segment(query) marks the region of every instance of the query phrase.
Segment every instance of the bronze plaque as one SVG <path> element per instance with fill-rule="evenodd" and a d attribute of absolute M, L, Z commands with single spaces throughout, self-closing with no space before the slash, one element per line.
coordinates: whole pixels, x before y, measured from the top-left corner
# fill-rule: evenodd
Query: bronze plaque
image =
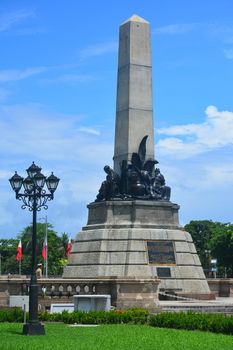
<path fill-rule="evenodd" d="M 176 264 L 173 242 L 169 241 L 147 241 L 148 256 L 149 262 L 150 264 L 167 265 L 172 265 Z"/>

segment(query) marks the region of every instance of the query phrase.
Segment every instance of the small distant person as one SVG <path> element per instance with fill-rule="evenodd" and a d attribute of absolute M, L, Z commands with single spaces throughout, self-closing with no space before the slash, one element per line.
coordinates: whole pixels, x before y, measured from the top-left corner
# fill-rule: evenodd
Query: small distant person
<path fill-rule="evenodd" d="M 38 279 L 42 278 L 42 264 L 41 263 L 37 265 L 36 274 L 36 275 Z"/>

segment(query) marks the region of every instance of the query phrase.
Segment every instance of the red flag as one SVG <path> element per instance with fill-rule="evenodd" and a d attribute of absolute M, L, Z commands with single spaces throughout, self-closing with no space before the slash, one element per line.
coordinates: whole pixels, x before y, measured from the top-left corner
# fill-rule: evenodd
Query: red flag
<path fill-rule="evenodd" d="M 71 248 L 71 239 L 69 239 L 68 244 L 66 250 L 66 256 L 69 257 L 70 256 Z"/>
<path fill-rule="evenodd" d="M 18 244 L 17 251 L 16 260 L 19 261 L 21 260 L 22 256 L 22 246 L 21 239 Z"/>
<path fill-rule="evenodd" d="M 43 244 L 42 252 L 42 256 L 44 260 L 44 262 L 47 258 L 47 251 L 48 245 L 47 244 L 47 240 L 45 237 Z"/>

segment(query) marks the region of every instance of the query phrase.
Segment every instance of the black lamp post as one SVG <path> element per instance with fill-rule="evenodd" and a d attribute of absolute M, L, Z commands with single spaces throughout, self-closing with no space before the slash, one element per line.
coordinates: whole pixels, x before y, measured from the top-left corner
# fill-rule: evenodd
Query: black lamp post
<path fill-rule="evenodd" d="M 32 212 L 33 216 L 32 248 L 32 257 L 31 276 L 29 292 L 29 319 L 28 323 L 24 324 L 23 331 L 23 335 L 44 335 L 45 333 L 44 326 L 38 321 L 38 289 L 36 273 L 36 269 L 37 265 L 36 260 L 36 239 L 37 234 L 36 230 L 37 218 L 37 211 L 41 211 L 41 208 L 48 209 L 48 207 L 46 203 L 54 198 L 54 194 L 59 182 L 59 178 L 58 178 L 52 174 L 46 178 L 41 172 L 41 168 L 34 164 L 34 161 L 31 166 L 26 170 L 28 175 L 25 179 L 18 175 L 17 172 L 9 179 L 11 185 L 16 194 L 16 199 L 20 200 L 24 203 L 20 206 L 24 209 L 28 208 Z M 23 193 L 19 193 L 22 185 L 24 189 Z M 48 193 L 44 188 L 45 182 L 47 187 Z"/>

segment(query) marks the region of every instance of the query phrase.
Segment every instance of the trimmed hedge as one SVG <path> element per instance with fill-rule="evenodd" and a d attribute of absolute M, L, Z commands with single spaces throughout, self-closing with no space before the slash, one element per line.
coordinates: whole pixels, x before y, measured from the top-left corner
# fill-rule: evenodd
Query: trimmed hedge
<path fill-rule="evenodd" d="M 67 324 L 72 324 L 76 323 L 81 324 L 114 324 L 123 323 L 142 324 L 146 324 L 149 314 L 148 310 L 140 309 L 131 309 L 127 310 L 117 310 L 111 311 L 105 312 L 107 311 L 93 311 L 91 312 L 75 311 L 71 313 L 64 311 L 61 313 L 57 313 L 51 314 L 47 312 L 39 313 L 39 319 L 42 321 L 58 321 L 63 322 Z"/>
<path fill-rule="evenodd" d="M 168 312 L 155 315 L 151 315 L 149 319 L 149 325 L 154 327 L 193 330 L 207 331 L 217 333 L 221 333 L 230 335 L 233 334 L 233 316 L 229 316 L 221 314 L 207 314 L 197 313 L 190 311 L 187 312 L 171 313 Z"/>
<path fill-rule="evenodd" d="M 8 308 L 6 309 L 1 309 L 0 312 L 0 322 L 23 322 L 24 319 L 23 314 L 23 310 L 20 308 Z"/>
<path fill-rule="evenodd" d="M 221 333 L 229 335 L 233 335 L 233 316 L 229 316 L 221 314 L 205 314 L 192 312 L 192 311 L 176 313 L 163 313 L 150 316 L 148 311 L 143 309 L 130 309 L 128 310 L 98 311 L 87 312 L 77 311 L 70 313 L 66 311 L 59 313 L 39 312 L 39 320 L 42 321 L 62 322 L 66 324 L 122 324 L 120 323 L 129 324 L 147 324 L 153 327 L 193 330 L 208 331 L 216 333 Z M 0 310 L 0 322 L 23 322 L 23 310 L 16 308 L 11 308 L 13 309 Z"/>
<path fill-rule="evenodd" d="M 149 312 L 143 309 L 131 309 L 127 310 L 102 311 L 95 311 L 89 312 L 77 311 L 69 313 L 68 311 L 64 311 L 61 313 L 55 313 L 51 314 L 48 312 L 39 312 L 38 315 L 39 320 L 42 321 L 63 322 L 67 324 L 72 324 L 76 323 L 85 324 L 114 324 L 123 323 L 142 324 L 146 324 L 148 320 Z M 0 310 L 0 322 L 23 322 L 23 310 L 16 308 L 11 308 L 13 309 Z M 27 314 L 27 320 L 28 318 L 28 312 Z"/>

